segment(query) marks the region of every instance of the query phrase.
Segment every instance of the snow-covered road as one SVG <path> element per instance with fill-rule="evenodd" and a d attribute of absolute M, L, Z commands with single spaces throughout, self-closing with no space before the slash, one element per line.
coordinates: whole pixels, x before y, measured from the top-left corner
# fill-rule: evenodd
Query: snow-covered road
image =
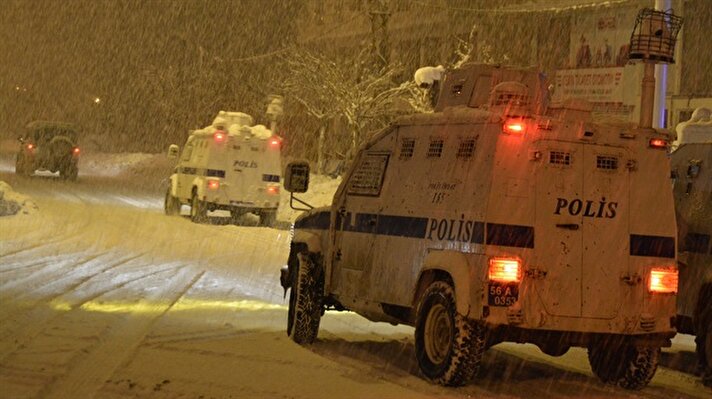
<path fill-rule="evenodd" d="M 576 397 L 647 397 L 658 398 L 703 397 L 710 394 L 689 371 L 694 368 L 694 347 L 690 336 L 679 336 L 663 357 L 663 364 L 650 386 L 637 393 L 604 386 L 591 374 L 584 350 L 574 349 L 558 359 L 547 356 L 531 345 L 501 344 L 487 352 L 482 373 L 474 383 L 464 388 L 450 389 L 429 384 L 417 375 L 411 328 L 371 323 L 351 313 L 325 315 L 317 344 L 305 348 L 292 343 L 285 334 L 286 309 L 278 279 L 279 268 L 286 260 L 289 239 L 287 231 L 249 226 L 197 225 L 184 218 L 163 216 L 161 190 L 151 175 L 129 181 L 117 174 L 84 173 L 76 183 L 60 181 L 50 176 L 19 178 L 10 173 L 11 166 L 5 157 L 0 164 L 0 179 L 11 184 L 15 190 L 33 198 L 39 207 L 38 213 L 0 218 L 0 398 L 46 397 L 53 398 L 359 398 Z"/>

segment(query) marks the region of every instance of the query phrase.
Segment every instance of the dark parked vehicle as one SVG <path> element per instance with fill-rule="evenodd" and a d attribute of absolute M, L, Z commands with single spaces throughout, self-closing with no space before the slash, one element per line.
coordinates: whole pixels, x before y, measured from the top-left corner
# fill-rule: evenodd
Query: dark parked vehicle
<path fill-rule="evenodd" d="M 67 123 L 43 121 L 33 121 L 26 126 L 26 132 L 18 138 L 21 144 L 16 160 L 15 170 L 17 174 L 28 176 L 39 170 L 46 170 L 54 173 L 59 172 L 60 176 L 65 179 L 76 180 L 78 173 L 78 161 L 80 150 L 78 146 L 78 131 L 76 127 Z"/>

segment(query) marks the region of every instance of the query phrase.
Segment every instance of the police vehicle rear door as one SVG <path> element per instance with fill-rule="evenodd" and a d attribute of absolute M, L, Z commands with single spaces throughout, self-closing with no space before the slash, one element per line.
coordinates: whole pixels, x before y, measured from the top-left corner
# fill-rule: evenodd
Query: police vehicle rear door
<path fill-rule="evenodd" d="M 623 291 L 620 289 L 621 277 L 628 273 L 629 245 L 630 236 L 629 227 L 629 170 L 626 164 L 631 157 L 626 149 L 621 147 L 584 144 L 583 159 L 584 180 L 583 185 L 581 219 L 583 235 L 582 290 L 582 317 L 609 319 L 615 317 L 621 305 Z"/>
<path fill-rule="evenodd" d="M 601 318 L 614 318 L 619 308 L 621 299 L 620 280 L 628 271 L 629 232 L 628 223 L 628 171 L 625 164 L 629 158 L 624 148 L 553 140 L 540 140 L 536 146 L 541 158 L 536 177 L 537 182 L 536 263 L 535 268 L 546 272 L 536 280 L 537 292 L 548 314 L 559 316 Z"/>
<path fill-rule="evenodd" d="M 540 157 L 536 172 L 536 197 L 535 256 L 534 267 L 542 272 L 533 283 L 547 313 L 558 316 L 580 316 L 581 308 L 581 290 L 582 276 L 581 267 L 583 234 L 581 225 L 580 208 L 582 204 L 578 203 L 583 193 L 583 144 L 551 140 L 540 140 L 533 145 Z"/>

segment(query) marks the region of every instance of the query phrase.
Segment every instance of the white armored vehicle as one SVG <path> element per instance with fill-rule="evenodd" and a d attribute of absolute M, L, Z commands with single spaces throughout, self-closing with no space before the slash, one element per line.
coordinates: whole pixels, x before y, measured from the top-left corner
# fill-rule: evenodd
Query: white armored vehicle
<path fill-rule="evenodd" d="M 712 385 L 712 244 L 711 240 L 712 232 L 712 110 L 700 108 L 694 112 L 690 121 L 682 123 L 677 127 L 678 138 L 671 156 L 674 195 L 677 213 L 679 248 L 680 292 L 678 298 L 678 320 L 677 327 L 679 332 L 697 335 L 697 350 L 703 370 L 703 382 L 708 385 Z"/>
<path fill-rule="evenodd" d="M 178 215 L 182 204 L 188 204 L 191 208 L 191 219 L 196 222 L 206 221 L 208 211 L 228 210 L 235 221 L 245 213 L 250 212 L 260 216 L 260 225 L 271 226 L 275 222 L 279 199 L 281 169 L 280 156 L 282 140 L 262 125 L 253 126 L 253 118 L 245 113 L 221 111 L 211 125 L 191 133 L 182 151 L 165 197 L 165 212 L 169 215 Z M 178 156 L 178 147 L 173 144 L 169 150 L 169 156 Z"/>
<path fill-rule="evenodd" d="M 362 146 L 336 193 L 331 207 L 310 210 L 297 219 L 287 268 L 281 271 L 284 289 L 290 288 L 288 332 L 296 343 L 310 343 L 316 338 L 323 310 L 351 310 L 371 320 L 415 326 L 415 350 L 420 369 L 428 379 L 444 385 L 464 385 L 477 370 L 485 349 L 502 341 L 537 344 L 547 355 L 560 356 L 573 346 L 587 347 L 593 372 L 605 382 L 636 390 L 648 384 L 656 370 L 661 348 L 671 345 L 677 286 L 675 209 L 669 183 L 668 132 L 624 124 L 593 123 L 588 103 L 572 101 L 555 107 L 549 104 L 545 79 L 537 71 L 474 65 L 445 74 L 435 113 L 406 116 Z M 308 164 L 289 164 L 284 185 L 291 192 L 304 192 L 308 183 Z"/>

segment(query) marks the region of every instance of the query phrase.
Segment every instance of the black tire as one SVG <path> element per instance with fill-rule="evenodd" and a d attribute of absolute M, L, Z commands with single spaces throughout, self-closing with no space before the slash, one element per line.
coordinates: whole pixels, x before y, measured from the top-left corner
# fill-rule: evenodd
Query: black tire
<path fill-rule="evenodd" d="M 416 356 L 422 373 L 433 382 L 448 386 L 458 386 L 467 384 L 478 371 L 486 345 L 485 328 L 482 324 L 468 319 L 457 312 L 454 288 L 449 283 L 442 281 L 436 281 L 430 285 L 424 293 L 418 307 L 416 316 L 415 343 Z"/>
<path fill-rule="evenodd" d="M 191 199 L 191 209 L 190 214 L 191 220 L 195 223 L 204 223 L 207 219 L 207 207 L 205 202 L 201 201 L 195 191 L 193 191 Z"/>
<path fill-rule="evenodd" d="M 78 169 L 76 165 L 70 165 L 61 169 L 60 170 L 60 177 L 66 180 L 75 181 L 77 180 L 78 176 Z"/>
<path fill-rule="evenodd" d="M 636 347 L 632 345 L 615 346 L 611 345 L 592 345 L 588 350 L 588 357 L 593 373 L 604 383 L 631 390 L 639 390 L 646 386 L 651 380 L 656 372 L 661 353 L 660 348 L 648 347 Z"/>
<path fill-rule="evenodd" d="M 180 214 L 181 203 L 179 199 L 175 197 L 171 194 L 171 187 L 168 187 L 165 197 L 164 202 L 164 211 L 166 215 L 171 216 L 175 216 Z"/>
<path fill-rule="evenodd" d="M 29 176 L 33 173 L 31 172 L 30 167 L 23 156 L 19 156 L 16 158 L 15 169 L 15 173 L 18 175 L 25 176 Z"/>
<path fill-rule="evenodd" d="M 309 344 L 314 342 L 318 334 L 320 321 L 323 310 L 323 274 L 321 268 L 309 253 L 300 253 L 298 257 L 298 266 L 291 289 L 288 316 L 288 333 L 293 341 L 299 344 Z"/>
<path fill-rule="evenodd" d="M 264 211 L 260 213 L 260 226 L 270 227 L 274 226 L 274 225 L 276 221 L 276 211 Z"/>
<path fill-rule="evenodd" d="M 705 386 L 712 387 L 712 316 L 707 321 L 706 327 L 702 329 L 697 337 L 697 350 L 700 357 L 704 361 L 701 361 L 702 369 L 702 382 Z"/>
<path fill-rule="evenodd" d="M 238 226 L 241 225 L 241 219 L 244 214 L 244 212 L 237 210 L 230 210 L 230 223 Z"/>

